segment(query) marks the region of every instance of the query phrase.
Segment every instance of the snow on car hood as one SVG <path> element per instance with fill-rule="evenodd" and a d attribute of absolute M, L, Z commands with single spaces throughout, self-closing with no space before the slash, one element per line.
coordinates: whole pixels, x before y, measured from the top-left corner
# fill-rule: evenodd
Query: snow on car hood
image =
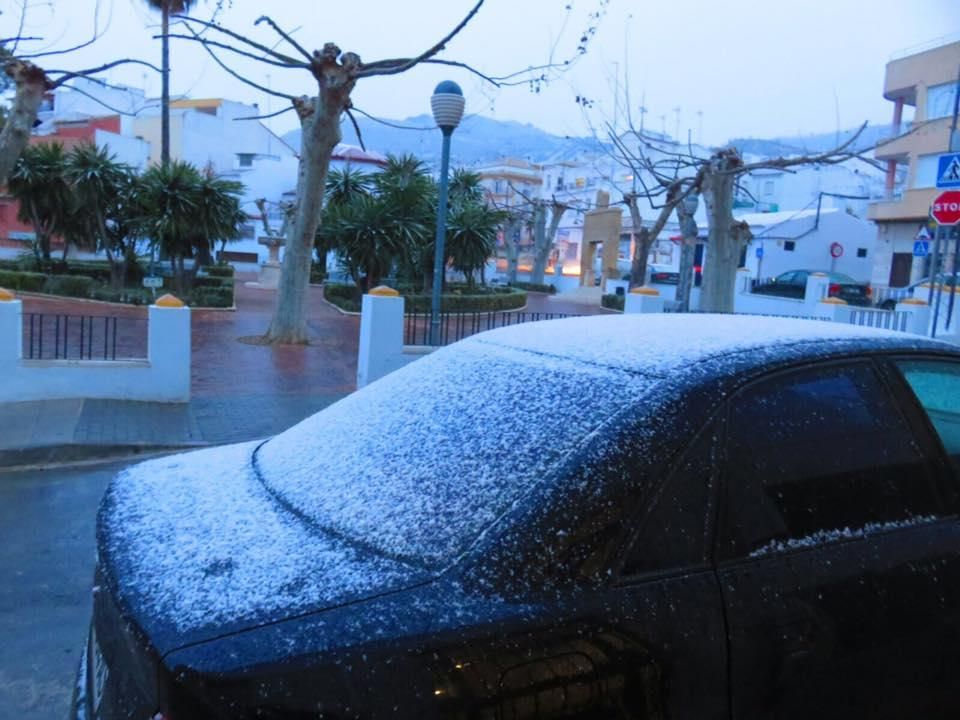
<path fill-rule="evenodd" d="M 348 602 L 426 579 L 426 574 L 397 562 L 366 553 L 311 528 L 279 506 L 256 477 L 249 462 L 256 443 L 246 443 L 149 460 L 122 471 L 110 484 L 101 507 L 98 534 L 99 559 L 113 582 L 118 597 L 152 639 L 160 633 L 194 637 L 203 627 L 222 632 Z"/>

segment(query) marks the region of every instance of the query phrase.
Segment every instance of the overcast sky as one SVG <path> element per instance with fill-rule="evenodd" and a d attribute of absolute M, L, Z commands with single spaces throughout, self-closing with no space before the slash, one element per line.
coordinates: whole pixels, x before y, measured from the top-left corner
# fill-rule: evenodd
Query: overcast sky
<path fill-rule="evenodd" d="M 942 38 L 960 40 L 960 0 L 688 0 L 684 2 L 638 0 L 487 0 L 478 14 L 441 57 L 463 61 L 488 74 L 501 75 L 545 62 L 574 57 L 580 36 L 592 23 L 598 26 L 585 55 L 535 95 L 526 86 L 496 90 L 465 72 L 447 67 L 420 67 L 402 75 L 360 81 L 353 95 L 355 106 L 377 116 L 398 119 L 429 112 L 429 96 L 436 82 L 449 77 L 464 86 L 468 111 L 532 124 L 559 135 L 585 135 L 629 106 L 638 125 L 641 102 L 648 110 L 644 122 L 648 128 L 687 135 L 714 145 L 744 135 L 763 137 L 833 131 L 863 123 L 889 123 L 893 105 L 882 98 L 884 65 L 895 53 Z M 330 40 L 368 60 L 417 54 L 443 36 L 475 4 L 473 0 L 227 0 L 218 20 L 225 26 L 272 46 L 278 37 L 253 22 L 266 8 L 274 19 L 311 50 Z M 102 36 L 94 45 L 71 54 L 42 59 L 50 67 L 80 68 L 127 56 L 159 63 L 158 16 L 147 9 L 145 0 L 100 0 L 98 26 Z M 0 35 L 15 36 L 22 2 L 30 5 L 24 35 L 42 35 L 46 41 L 23 47 L 64 48 L 83 41 L 93 33 L 95 0 L 0 0 Z M 174 41 L 172 52 L 172 91 L 194 97 L 222 97 L 259 103 L 262 111 L 282 109 L 287 101 L 254 90 L 227 75 L 194 42 Z M 252 80 L 292 94 L 310 94 L 316 87 L 306 70 L 290 70 L 228 57 L 223 58 Z M 159 93 L 159 77 L 148 69 L 131 67 L 110 72 L 109 79 Z M 191 14 L 209 20 L 215 0 L 200 0 Z M 297 125 L 293 113 L 270 122 L 281 133 Z M 574 100 L 579 94 L 595 102 L 586 112 Z M 588 18 L 600 9 L 599 22 Z"/>

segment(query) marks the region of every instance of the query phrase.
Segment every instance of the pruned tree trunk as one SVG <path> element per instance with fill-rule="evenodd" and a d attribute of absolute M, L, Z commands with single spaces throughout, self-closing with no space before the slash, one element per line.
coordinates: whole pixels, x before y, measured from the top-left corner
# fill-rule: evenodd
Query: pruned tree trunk
<path fill-rule="evenodd" d="M 4 70 L 13 81 L 15 86 L 15 94 L 13 102 L 0 135 L 0 186 L 5 185 L 21 153 L 28 143 L 41 102 L 50 84 L 43 70 L 28 61 L 15 60 L 6 64 Z"/>
<path fill-rule="evenodd" d="M 697 235 L 689 235 L 689 228 L 695 228 L 693 215 L 685 210 L 684 203 L 677 203 L 676 211 L 682 239 L 680 252 L 678 282 L 675 299 L 679 304 L 679 311 L 688 312 L 690 308 L 690 296 L 694 281 L 693 277 Z"/>
<path fill-rule="evenodd" d="M 296 207 L 293 221 L 288 228 L 281 274 L 273 317 L 265 338 L 272 343 L 307 344 L 307 290 L 309 283 L 311 260 L 316 232 L 319 225 L 328 169 L 333 150 L 341 140 L 340 117 L 349 107 L 351 91 L 356 81 L 356 69 L 359 65 L 359 56 L 345 52 L 341 63 L 336 60 L 340 55 L 340 49 L 329 43 L 323 49 L 323 62 L 316 74 L 319 85 L 319 94 L 312 99 L 300 98 L 293 102 L 301 121 L 302 132 Z"/>
<path fill-rule="evenodd" d="M 731 314 L 734 310 L 734 297 L 737 269 L 741 252 L 749 238 L 749 227 L 742 223 L 736 223 L 733 218 L 733 204 L 736 175 L 732 170 L 741 164 L 735 150 L 719 152 L 711 161 L 704 176 L 703 193 L 708 218 L 709 230 L 701 296 L 701 311 Z"/>
<path fill-rule="evenodd" d="M 530 282 L 543 285 L 545 281 L 546 267 L 551 253 L 553 249 L 557 232 L 564 213 L 569 207 L 565 204 L 554 200 L 551 205 L 551 214 L 549 226 L 546 222 L 546 205 L 542 202 L 538 202 L 534 220 L 535 236 L 534 234 L 535 246 L 534 261 Z"/>
<path fill-rule="evenodd" d="M 302 113 L 302 134 L 300 168 L 298 180 L 298 196 L 294 222 L 288 228 L 281 274 L 274 313 L 267 335 L 268 340 L 274 343 L 305 344 L 308 340 L 306 330 L 307 291 L 315 236 L 319 224 L 328 166 L 334 148 L 341 138 L 338 109 L 334 117 L 319 97 L 313 99 L 306 113 Z"/>
<path fill-rule="evenodd" d="M 642 220 L 637 202 L 638 195 L 634 193 L 628 193 L 624 195 L 624 201 L 627 205 L 630 213 L 635 245 L 634 253 L 631 264 L 630 283 L 631 287 L 636 287 L 644 285 L 646 281 L 648 258 L 651 246 L 663 229 L 669 217 L 680 198 L 680 182 L 677 181 L 667 189 L 665 201 L 652 227 L 648 228 L 643 227 Z"/>
<path fill-rule="evenodd" d="M 505 229 L 504 236 L 504 244 L 506 252 L 507 266 L 507 281 L 512 284 L 517 282 L 517 278 L 519 254 L 519 244 L 514 238 L 514 233 L 521 227 L 519 219 L 515 218 L 508 223 Z"/>

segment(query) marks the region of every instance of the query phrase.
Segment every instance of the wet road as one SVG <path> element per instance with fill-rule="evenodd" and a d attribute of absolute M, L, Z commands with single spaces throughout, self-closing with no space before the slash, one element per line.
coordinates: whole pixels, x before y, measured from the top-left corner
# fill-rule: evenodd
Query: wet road
<path fill-rule="evenodd" d="M 94 561 L 94 535 L 96 507 L 109 480 L 124 463 L 38 471 L 0 472 L 0 651 L 0 718 L 27 720 L 46 720 L 66 717 L 76 668 L 91 612 L 90 592 Z"/>

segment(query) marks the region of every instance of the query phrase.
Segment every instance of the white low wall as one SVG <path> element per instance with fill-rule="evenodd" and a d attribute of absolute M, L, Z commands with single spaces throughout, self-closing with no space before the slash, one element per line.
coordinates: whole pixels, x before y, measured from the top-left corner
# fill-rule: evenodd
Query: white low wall
<path fill-rule="evenodd" d="M 150 306 L 148 328 L 148 357 L 142 360 L 104 361 L 78 360 L 28 360 L 22 358 L 22 304 L 20 300 L 0 301 L 0 402 L 15 402 L 75 398 L 110 399 L 167 402 L 187 402 L 190 398 L 191 318 L 189 308 Z"/>

